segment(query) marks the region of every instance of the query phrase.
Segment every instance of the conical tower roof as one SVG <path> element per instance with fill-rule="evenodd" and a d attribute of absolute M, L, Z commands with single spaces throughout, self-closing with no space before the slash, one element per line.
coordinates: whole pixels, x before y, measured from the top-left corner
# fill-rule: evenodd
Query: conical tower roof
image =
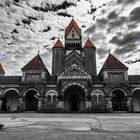
<path fill-rule="evenodd" d="M 53 48 L 62 48 L 60 47 L 64 48 L 64 47 L 61 41 L 60 40 L 59 38 L 54 45 Z"/>
<path fill-rule="evenodd" d="M 81 29 L 80 28 L 74 19 L 73 18 L 65 30 L 65 35 L 66 37 L 72 27 L 74 27 L 81 37 Z"/>
<path fill-rule="evenodd" d="M 91 41 L 89 40 L 91 39 L 88 39 L 85 44 L 84 47 L 94 47 L 95 49 L 95 47 Z"/>
<path fill-rule="evenodd" d="M 22 68 L 22 70 L 27 69 L 46 69 L 45 65 L 42 60 L 39 54 L 39 52 L 35 57 Z"/>
<path fill-rule="evenodd" d="M 126 66 L 114 56 L 110 53 L 109 54 L 102 68 L 103 69 L 128 69 L 128 67 Z"/>

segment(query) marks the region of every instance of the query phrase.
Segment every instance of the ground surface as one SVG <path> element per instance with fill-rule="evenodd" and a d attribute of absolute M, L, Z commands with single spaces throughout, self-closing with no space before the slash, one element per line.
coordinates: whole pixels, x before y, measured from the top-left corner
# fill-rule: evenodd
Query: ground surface
<path fill-rule="evenodd" d="M 39 113 L 27 112 L 29 113 L 9 114 L 0 114 L 0 124 L 4 124 L 4 128 L 0 131 L 0 140 L 103 140 L 138 140 L 140 139 L 140 114 L 118 113 L 105 114 L 81 113 L 78 114 L 74 113 L 70 114 L 70 113 L 59 114 L 51 113 L 50 114 L 44 113 Z"/>

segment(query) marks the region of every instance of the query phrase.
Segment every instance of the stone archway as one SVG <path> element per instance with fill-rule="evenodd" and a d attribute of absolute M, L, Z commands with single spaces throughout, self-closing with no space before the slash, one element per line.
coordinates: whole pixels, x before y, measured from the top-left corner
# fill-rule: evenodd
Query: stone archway
<path fill-rule="evenodd" d="M 113 90 L 111 96 L 112 94 L 111 98 L 112 96 L 112 105 L 113 111 L 127 111 L 127 96 L 125 91 L 121 89 L 117 88 L 119 89 L 115 89 Z"/>
<path fill-rule="evenodd" d="M 3 111 L 11 111 L 12 112 L 17 110 L 18 100 L 18 94 L 17 90 L 11 89 L 10 89 L 6 91 L 5 90 L 4 94 L 2 108 Z"/>
<path fill-rule="evenodd" d="M 26 91 L 25 94 L 25 110 L 28 111 L 37 111 L 38 107 L 38 102 L 39 98 L 38 100 L 39 92 L 35 89 L 30 89 Z"/>
<path fill-rule="evenodd" d="M 133 92 L 133 97 L 132 95 L 133 99 L 133 106 L 134 112 L 140 112 L 140 89 L 135 89 Z"/>
<path fill-rule="evenodd" d="M 83 89 L 79 86 L 74 85 L 69 87 L 65 90 L 64 95 L 64 110 L 69 111 L 74 111 L 76 112 L 85 110 L 85 94 Z"/>

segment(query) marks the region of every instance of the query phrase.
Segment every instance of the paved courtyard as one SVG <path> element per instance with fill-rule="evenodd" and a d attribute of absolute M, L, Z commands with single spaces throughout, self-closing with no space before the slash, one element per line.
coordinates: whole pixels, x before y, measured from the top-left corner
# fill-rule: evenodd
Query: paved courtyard
<path fill-rule="evenodd" d="M 132 113 L 134 114 L 126 113 L 107 113 L 103 114 L 83 113 L 78 113 L 80 114 L 75 113 L 69 114 L 71 113 L 59 113 L 61 114 L 53 113 L 39 113 L 27 112 L 29 113 L 9 114 L 0 114 L 0 124 L 4 124 L 4 128 L 0 131 L 0 140 L 24 140 L 28 139 L 41 140 L 61 139 L 63 140 L 68 139 L 77 140 L 77 139 L 81 140 L 81 139 L 85 140 L 85 139 L 89 140 L 94 138 L 95 140 L 98 139 L 105 139 L 107 140 L 112 139 L 110 140 L 119 139 L 126 139 L 126 140 L 130 139 L 134 140 L 136 139 L 140 140 L 140 114 Z"/>

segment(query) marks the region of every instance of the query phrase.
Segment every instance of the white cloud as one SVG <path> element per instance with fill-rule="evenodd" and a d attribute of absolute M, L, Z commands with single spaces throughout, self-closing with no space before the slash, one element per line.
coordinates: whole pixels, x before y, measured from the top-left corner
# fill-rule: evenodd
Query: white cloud
<path fill-rule="evenodd" d="M 58 16 L 56 12 L 51 11 L 45 12 L 36 10 L 31 7 L 35 6 L 40 7 L 41 3 L 44 2 L 46 3 L 48 1 L 40 0 L 34 0 L 20 1 L 19 5 L 14 4 L 10 0 L 10 6 L 4 6 L 0 6 L 0 50 L 1 48 L 0 56 L 0 60 L 3 65 L 7 75 L 21 75 L 21 68 L 33 58 L 37 53 L 39 49 L 46 66 L 51 73 L 51 67 L 52 59 L 51 48 L 57 39 L 51 40 L 52 37 L 57 38 L 60 36 L 64 35 L 64 30 L 72 18 L 66 17 Z M 66 9 L 62 9 L 57 12 L 61 12 L 66 12 L 74 17 L 78 23 L 80 27 L 86 26 L 82 28 L 82 32 L 83 32 L 95 23 L 96 29 L 88 35 L 89 34 L 83 34 L 83 44 L 89 35 L 98 50 L 97 61 L 98 72 L 99 71 L 104 61 L 107 56 L 108 50 L 111 49 L 112 54 L 118 46 L 109 42 L 113 36 L 117 35 L 120 32 L 127 33 L 128 31 L 127 24 L 131 24 L 129 23 L 123 24 L 119 26 L 115 27 L 108 32 L 109 24 L 112 21 L 107 18 L 108 14 L 115 10 L 119 14 L 118 19 L 114 19 L 118 21 L 121 15 L 127 17 L 134 7 L 136 7 L 139 2 L 129 5 L 124 6 L 123 4 L 118 4 L 118 6 L 114 0 L 81 0 L 81 2 L 77 2 L 77 6 L 72 6 Z M 118 56 L 124 63 L 127 58 L 127 60 L 132 59 L 134 60 L 138 57 L 137 48 L 134 52 L 130 52 L 122 56 L 122 55 Z M 138 65 L 140 63 L 135 63 L 137 64 L 129 65 L 129 74 L 137 74 L 140 69 Z M 50 5 L 56 3 L 54 4 L 58 4 L 62 3 L 62 0 L 52 1 L 54 0 L 48 0 Z M 99 25 L 98 20 L 103 18 L 107 19 L 107 23 L 105 24 Z M 94 14 L 89 14 L 91 7 L 97 8 Z M 47 32 L 43 32 L 43 30 L 48 28 L 48 26 L 52 29 Z M 139 30 L 140 26 L 138 26 L 131 31 Z M 11 34 L 15 28 L 19 32 Z M 27 22 L 26 24 L 22 22 L 23 18 Z M 4 5 L 5 1 L 4 0 L 0 2 L 0 3 Z M 45 48 L 43 47 L 49 44 L 49 47 Z M 128 57 L 129 54 L 132 57 Z M 134 53 L 134 55 L 131 54 Z"/>

